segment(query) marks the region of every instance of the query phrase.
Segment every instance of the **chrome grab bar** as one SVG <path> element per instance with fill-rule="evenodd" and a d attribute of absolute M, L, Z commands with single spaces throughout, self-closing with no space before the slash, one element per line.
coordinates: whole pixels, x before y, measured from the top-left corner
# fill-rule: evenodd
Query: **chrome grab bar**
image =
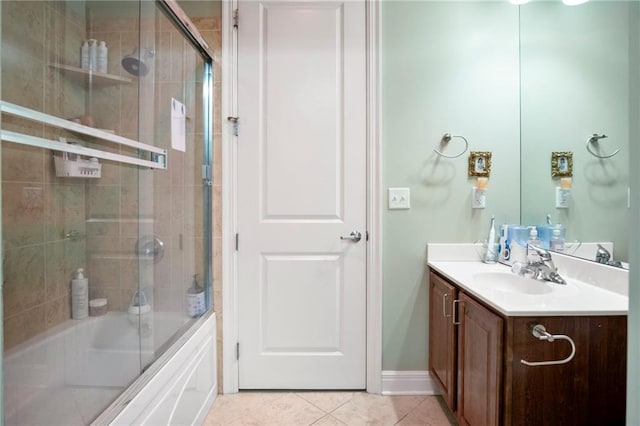
<path fill-rule="evenodd" d="M 0 138 L 4 141 L 69 153 L 146 167 L 167 170 L 167 150 L 162 148 L 146 144 L 98 129 L 83 125 L 48 114 L 5 101 L 0 101 L 0 112 L 43 124 L 71 131 L 109 142 L 130 147 L 150 154 L 151 160 L 147 160 L 136 156 L 123 155 L 77 145 L 70 144 L 6 130 L 0 128 Z"/>
<path fill-rule="evenodd" d="M 570 362 L 574 358 L 576 350 L 575 344 L 569 336 L 565 335 L 553 335 L 547 332 L 545 327 L 540 324 L 535 324 L 531 329 L 532 335 L 536 338 L 544 341 L 553 342 L 556 340 L 567 340 L 570 344 L 572 349 L 570 355 L 566 358 L 561 360 L 532 362 L 521 359 L 521 363 L 530 366 L 543 366 L 564 364 Z"/>

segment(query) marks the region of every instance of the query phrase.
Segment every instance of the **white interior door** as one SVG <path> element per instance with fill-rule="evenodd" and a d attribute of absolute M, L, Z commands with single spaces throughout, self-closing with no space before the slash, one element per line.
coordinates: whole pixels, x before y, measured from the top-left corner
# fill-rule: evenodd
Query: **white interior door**
<path fill-rule="evenodd" d="M 361 389 L 366 387 L 366 67 L 364 1 L 262 1 L 239 1 L 238 56 L 238 230 L 239 334 L 240 338 L 239 385 L 241 389 Z M 353 231 L 361 233 L 360 241 L 340 239 Z"/>

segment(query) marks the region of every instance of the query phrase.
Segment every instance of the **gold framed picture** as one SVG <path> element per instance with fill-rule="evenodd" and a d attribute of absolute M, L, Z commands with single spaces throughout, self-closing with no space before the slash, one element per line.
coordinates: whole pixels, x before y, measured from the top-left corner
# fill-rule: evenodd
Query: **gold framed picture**
<path fill-rule="evenodd" d="M 492 153 L 488 151 L 471 151 L 469 156 L 468 171 L 469 176 L 476 176 L 489 177 L 491 169 L 491 159 Z"/>
<path fill-rule="evenodd" d="M 551 167 L 551 172 L 553 177 L 572 177 L 573 167 L 572 152 L 568 151 L 564 152 L 552 152 Z"/>

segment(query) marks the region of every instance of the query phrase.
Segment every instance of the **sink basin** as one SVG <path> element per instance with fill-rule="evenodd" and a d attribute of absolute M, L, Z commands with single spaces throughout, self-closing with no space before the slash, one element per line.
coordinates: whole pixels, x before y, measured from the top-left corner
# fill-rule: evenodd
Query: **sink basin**
<path fill-rule="evenodd" d="M 499 291 L 518 294 L 539 295 L 550 293 L 554 290 L 546 282 L 523 277 L 511 273 L 503 272 L 483 272 L 474 274 L 473 277 L 476 283 L 487 286 Z"/>

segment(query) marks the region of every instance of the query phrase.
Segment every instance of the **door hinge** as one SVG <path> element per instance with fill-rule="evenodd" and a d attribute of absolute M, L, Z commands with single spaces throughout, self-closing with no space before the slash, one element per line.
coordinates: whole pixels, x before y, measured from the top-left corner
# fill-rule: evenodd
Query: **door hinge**
<path fill-rule="evenodd" d="M 369 241 L 369 233 L 370 232 L 366 231 L 366 241 Z"/>
<path fill-rule="evenodd" d="M 236 233 L 235 236 L 235 250 L 238 251 L 239 249 L 239 233 Z"/>
<path fill-rule="evenodd" d="M 233 13 L 233 24 L 234 28 L 238 28 L 239 18 L 239 10 L 237 9 L 235 9 Z"/>
<path fill-rule="evenodd" d="M 240 354 L 240 346 L 239 342 L 237 342 L 236 347 L 236 359 L 239 360 Z"/>
<path fill-rule="evenodd" d="M 212 184 L 212 175 L 211 166 L 209 165 L 202 165 L 202 174 L 203 184 L 206 186 L 211 186 Z"/>
<path fill-rule="evenodd" d="M 238 136 L 239 129 L 238 131 L 239 123 L 238 124 L 239 118 L 234 116 L 230 116 L 226 118 L 228 119 L 227 120 L 232 123 L 233 129 L 233 134 L 234 136 Z"/>

